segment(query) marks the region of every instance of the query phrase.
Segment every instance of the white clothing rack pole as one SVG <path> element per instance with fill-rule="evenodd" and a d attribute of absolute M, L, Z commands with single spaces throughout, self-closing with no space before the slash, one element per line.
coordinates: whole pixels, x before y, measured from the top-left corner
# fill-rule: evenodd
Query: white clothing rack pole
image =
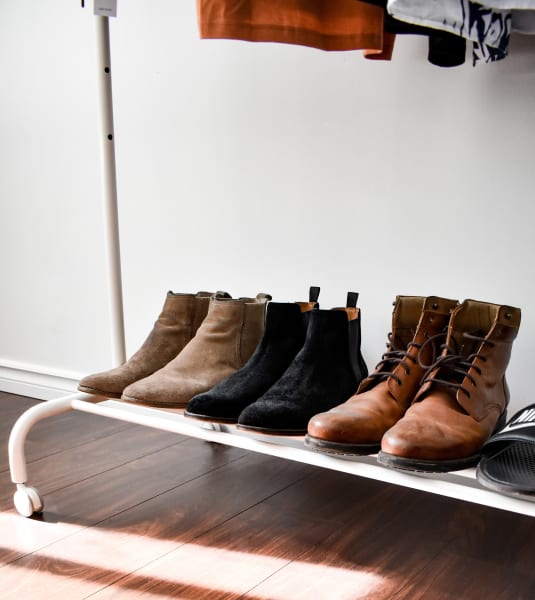
<path fill-rule="evenodd" d="M 109 17 L 96 15 L 96 36 L 101 146 L 101 164 L 103 191 L 103 211 L 105 231 L 105 252 L 107 267 L 112 361 L 115 365 L 122 364 L 126 359 L 120 252 L 114 131 L 109 24 Z M 73 402 L 84 400 L 89 407 L 106 399 L 101 397 L 79 393 L 63 397 L 37 405 L 26 411 L 18 420 L 11 431 L 8 448 L 11 478 L 17 487 L 14 497 L 15 506 L 20 514 L 28 516 L 43 509 L 43 501 L 36 489 L 26 484 L 28 479 L 24 446 L 27 436 L 33 425 L 42 420 L 74 409 Z"/>
<path fill-rule="evenodd" d="M 114 365 L 122 364 L 126 360 L 125 349 L 124 315 L 123 306 L 117 198 L 117 190 L 113 112 L 109 23 L 108 16 L 96 16 L 97 45 L 97 61 L 99 89 L 99 105 L 101 126 L 102 148 L 101 160 L 103 184 L 103 196 L 107 268 L 111 333 L 112 357 Z"/>

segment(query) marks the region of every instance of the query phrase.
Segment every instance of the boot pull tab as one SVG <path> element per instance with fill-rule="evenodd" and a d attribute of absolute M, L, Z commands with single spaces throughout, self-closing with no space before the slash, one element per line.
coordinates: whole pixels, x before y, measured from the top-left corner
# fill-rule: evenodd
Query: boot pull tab
<path fill-rule="evenodd" d="M 348 292 L 347 294 L 347 298 L 346 307 L 349 308 L 356 308 L 359 295 L 359 293 L 355 292 Z"/>
<path fill-rule="evenodd" d="M 317 303 L 318 301 L 320 291 L 320 287 L 318 286 L 310 286 L 309 291 L 309 302 Z"/>
<path fill-rule="evenodd" d="M 259 293 L 255 296 L 257 300 L 267 302 L 272 300 L 272 296 L 270 294 L 266 293 Z"/>
<path fill-rule="evenodd" d="M 224 291 L 217 291 L 214 295 L 215 298 L 218 299 L 229 299 L 233 297 L 228 293 L 229 292 Z"/>

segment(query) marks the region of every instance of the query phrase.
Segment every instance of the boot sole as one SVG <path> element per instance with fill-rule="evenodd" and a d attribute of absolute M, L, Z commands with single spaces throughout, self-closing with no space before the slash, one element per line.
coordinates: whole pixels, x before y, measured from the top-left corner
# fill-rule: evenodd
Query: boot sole
<path fill-rule="evenodd" d="M 122 395 L 120 398 L 122 400 L 129 403 L 155 407 L 158 408 L 184 408 L 188 403 L 166 403 L 154 401 L 148 401 L 142 400 L 132 397 Z"/>
<path fill-rule="evenodd" d="M 103 397 L 117 399 L 121 399 L 121 393 L 108 392 L 84 386 L 79 385 L 77 388 L 79 391 L 93 395 L 101 396 Z"/>
<path fill-rule="evenodd" d="M 467 457 L 449 460 L 436 460 L 414 459 L 405 457 L 401 457 L 380 451 L 377 457 L 378 462 L 385 466 L 397 469 L 418 472 L 447 472 L 460 470 L 476 466 L 479 462 L 481 458 L 481 453 Z M 504 411 L 499 418 L 492 435 L 504 427 L 507 421 L 506 411 Z"/>
<path fill-rule="evenodd" d="M 380 451 L 377 457 L 378 462 L 385 466 L 401 470 L 416 472 L 430 472 L 428 473 L 438 472 L 442 473 L 461 470 L 476 466 L 480 459 L 480 454 L 474 455 L 461 459 L 445 460 L 439 461 L 435 460 L 413 459 L 405 458 L 393 455 Z"/>
<path fill-rule="evenodd" d="M 214 423 L 231 424 L 236 424 L 239 418 L 231 418 L 215 417 L 207 415 L 203 415 L 189 412 L 187 410 L 184 412 L 184 416 L 195 419 Z"/>
<path fill-rule="evenodd" d="M 303 435 L 306 433 L 306 429 L 295 430 L 285 429 L 274 429 L 252 426 L 243 425 L 238 423 L 237 428 L 241 430 L 258 432 L 266 434 L 277 435 L 281 435 L 294 436 Z"/>
<path fill-rule="evenodd" d="M 352 444 L 329 441 L 314 437 L 307 434 L 304 440 L 304 444 L 312 450 L 324 453 L 340 456 L 360 456 L 374 454 L 380 451 L 380 443 L 358 444 Z"/>

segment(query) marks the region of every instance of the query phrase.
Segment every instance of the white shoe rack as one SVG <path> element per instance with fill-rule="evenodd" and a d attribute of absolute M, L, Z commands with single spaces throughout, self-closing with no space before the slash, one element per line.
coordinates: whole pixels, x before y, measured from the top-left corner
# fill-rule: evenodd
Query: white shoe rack
<path fill-rule="evenodd" d="M 37 489 L 29 484 L 24 447 L 27 436 L 33 426 L 41 420 L 73 410 L 89 413 L 235 447 L 277 457 L 423 491 L 530 516 L 535 516 L 535 502 L 503 495 L 484 488 L 476 481 L 475 468 L 443 474 L 410 473 L 387 468 L 379 464 L 374 456 L 363 456 L 353 461 L 312 451 L 304 446 L 302 436 L 285 437 L 246 433 L 231 425 L 205 423 L 184 417 L 182 410 L 158 409 L 81 393 L 77 393 L 39 404 L 25 412 L 14 425 L 9 440 L 9 459 L 12 482 L 17 486 L 14 496 L 15 509 L 22 515 L 28 517 L 43 510 L 44 502 Z M 110 50 L 108 16 L 95 16 L 98 57 L 98 77 L 101 121 L 103 196 L 113 360 L 118 365 L 125 361 L 124 327 L 117 202 Z"/>
<path fill-rule="evenodd" d="M 313 451 L 305 447 L 302 436 L 275 436 L 251 433 L 239 430 L 236 426 L 204 422 L 185 417 L 180 409 L 160 409 L 79 393 L 68 396 L 39 404 L 29 409 L 19 418 L 12 431 L 9 443 L 11 478 L 17 487 L 14 498 L 15 506 L 21 515 L 28 516 L 43 509 L 43 500 L 36 489 L 28 484 L 24 447 L 26 437 L 33 425 L 45 418 L 73 410 L 89 413 L 222 444 L 319 467 L 372 479 L 470 502 L 531 516 L 535 516 L 535 503 L 493 492 L 481 486 L 476 479 L 474 468 L 444 474 L 410 473 L 384 467 L 378 463 L 375 456 L 363 456 L 353 461 Z"/>

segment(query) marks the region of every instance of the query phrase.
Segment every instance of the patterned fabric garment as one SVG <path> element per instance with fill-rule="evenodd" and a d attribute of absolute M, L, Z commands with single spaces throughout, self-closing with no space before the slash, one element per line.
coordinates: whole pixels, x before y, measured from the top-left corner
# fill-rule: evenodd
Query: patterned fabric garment
<path fill-rule="evenodd" d="M 524 34 L 535 34 L 535 0 L 475 0 L 477 3 L 487 7 L 503 11 L 511 11 L 512 15 L 512 24 L 511 31 Z"/>
<path fill-rule="evenodd" d="M 502 10 L 535 10 L 535 0 L 486 0 L 477 3 L 484 5 L 488 7 L 497 9 Z"/>
<path fill-rule="evenodd" d="M 388 0 L 387 10 L 395 18 L 412 23 L 444 30 L 456 34 L 473 42 L 473 63 L 480 61 L 491 62 L 505 58 L 507 55 L 512 23 L 511 11 L 504 11 L 487 7 L 469 0 Z"/>

